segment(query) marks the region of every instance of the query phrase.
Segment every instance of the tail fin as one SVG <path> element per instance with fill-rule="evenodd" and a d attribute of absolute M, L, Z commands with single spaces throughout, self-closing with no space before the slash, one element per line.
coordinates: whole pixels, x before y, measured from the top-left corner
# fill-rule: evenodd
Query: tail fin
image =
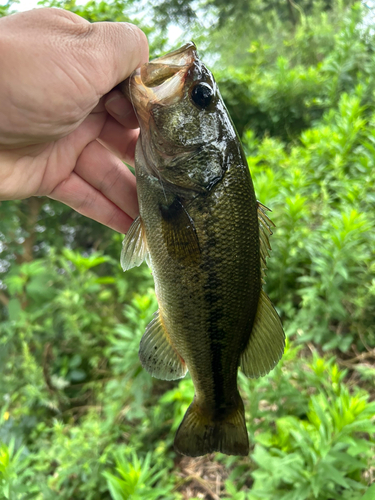
<path fill-rule="evenodd" d="M 184 455 L 195 457 L 200 456 L 216 451 L 229 455 L 239 455 L 246 456 L 249 452 L 249 445 L 248 436 L 245 423 L 243 400 L 238 395 L 238 406 L 230 413 L 223 418 L 218 420 L 205 416 L 195 401 L 190 405 L 178 429 L 175 437 L 174 446 L 176 451 Z"/>

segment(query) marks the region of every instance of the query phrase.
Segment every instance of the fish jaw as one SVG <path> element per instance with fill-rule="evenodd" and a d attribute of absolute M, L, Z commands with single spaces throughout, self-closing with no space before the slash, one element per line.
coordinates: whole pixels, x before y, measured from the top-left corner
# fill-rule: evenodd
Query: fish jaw
<path fill-rule="evenodd" d="M 157 104 L 168 106 L 179 100 L 183 97 L 186 78 L 191 68 L 198 59 L 196 48 L 193 42 L 189 42 L 177 50 L 166 55 L 150 61 L 134 71 L 130 77 L 121 84 L 120 88 L 132 104 L 139 122 L 142 133 L 146 135 L 149 130 L 152 116 L 151 110 Z"/>
<path fill-rule="evenodd" d="M 131 101 L 140 126 L 140 137 L 139 142 L 147 173 L 162 183 L 173 186 L 174 192 L 178 192 L 190 197 L 208 190 L 222 177 L 225 166 L 224 135 L 226 139 L 235 139 L 236 134 L 232 125 L 228 123 L 227 113 L 213 76 L 200 60 L 193 43 L 189 43 L 172 53 L 154 60 L 137 69 L 121 87 L 126 96 Z M 200 106 L 196 96 L 202 88 L 211 92 L 209 106 Z"/>

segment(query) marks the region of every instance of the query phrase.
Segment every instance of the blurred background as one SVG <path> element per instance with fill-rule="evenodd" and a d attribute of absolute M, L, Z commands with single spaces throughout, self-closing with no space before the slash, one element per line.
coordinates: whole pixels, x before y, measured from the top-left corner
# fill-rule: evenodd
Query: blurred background
<path fill-rule="evenodd" d="M 45 197 L 0 203 L 0 499 L 139 500 L 169 499 L 298 500 L 375 499 L 375 459 L 375 98 L 375 40 L 372 5 L 348 1 L 272 0 L 119 0 L 82 3 L 46 0 L 39 4 L 65 8 L 92 21 L 134 21 L 149 36 L 152 58 L 193 39 L 202 58 L 215 75 L 246 152 L 258 199 L 272 210 L 271 217 L 275 224 L 266 288 L 283 320 L 288 339 L 284 358 L 267 377 L 249 381 L 239 372 L 239 384 L 244 401 L 251 446 L 249 458 L 228 457 L 220 454 L 194 459 L 175 455 L 172 445 L 175 431 L 194 394 L 190 377 L 177 382 L 158 381 L 141 369 L 137 349 L 146 325 L 157 308 L 150 269 L 145 265 L 123 274 L 119 264 L 122 236 Z M 0 7 L 0 17 L 36 5 L 10 1 Z"/>

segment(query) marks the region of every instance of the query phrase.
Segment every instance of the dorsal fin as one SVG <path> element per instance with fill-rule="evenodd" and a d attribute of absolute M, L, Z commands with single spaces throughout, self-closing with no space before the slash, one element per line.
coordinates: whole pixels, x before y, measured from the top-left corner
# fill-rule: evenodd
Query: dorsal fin
<path fill-rule="evenodd" d="M 240 366 L 246 376 L 256 378 L 264 375 L 274 368 L 284 352 L 285 342 L 285 336 L 281 321 L 269 298 L 263 290 L 261 290 L 256 314 L 254 322 L 251 327 L 248 344 L 242 353 L 240 359 Z M 264 282 L 266 267 L 266 260 L 271 249 L 269 241 L 269 237 L 272 233 L 271 227 L 275 227 L 274 223 L 269 219 L 266 213 L 269 209 L 259 202 L 258 203 L 257 211 L 258 213 L 260 248 L 261 274 L 262 282 Z"/>
<path fill-rule="evenodd" d="M 265 279 L 267 266 L 266 261 L 269 255 L 271 248 L 269 240 L 269 236 L 273 234 L 271 228 L 276 226 L 269 218 L 266 213 L 266 211 L 272 211 L 257 200 L 257 210 L 259 225 L 260 252 L 261 268 L 261 276 L 263 284 Z"/>

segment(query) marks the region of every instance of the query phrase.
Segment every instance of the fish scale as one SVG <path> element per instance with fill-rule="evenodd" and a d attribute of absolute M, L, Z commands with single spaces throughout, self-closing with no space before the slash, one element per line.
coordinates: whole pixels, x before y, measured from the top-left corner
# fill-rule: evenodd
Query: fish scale
<path fill-rule="evenodd" d="M 183 455 L 197 456 L 214 451 L 245 456 L 249 450 L 243 403 L 237 388 L 237 372 L 239 365 L 247 376 L 260 376 L 273 368 L 282 355 L 285 337 L 279 317 L 261 287 L 261 281 L 264 277 L 263 264 L 268 255 L 270 223 L 263 206 L 258 205 L 249 171 L 241 145 L 212 75 L 199 60 L 194 44 L 189 44 L 175 52 L 151 62 L 135 72 L 124 87 L 139 118 L 141 133 L 136 147 L 135 164 L 140 215 L 133 224 L 123 243 L 122 264 L 125 271 L 147 259 L 152 269 L 159 309 L 142 338 L 139 353 L 142 366 L 156 377 L 171 380 L 183 377 L 189 370 L 195 389 L 195 396 L 176 434 L 175 447 Z"/>

